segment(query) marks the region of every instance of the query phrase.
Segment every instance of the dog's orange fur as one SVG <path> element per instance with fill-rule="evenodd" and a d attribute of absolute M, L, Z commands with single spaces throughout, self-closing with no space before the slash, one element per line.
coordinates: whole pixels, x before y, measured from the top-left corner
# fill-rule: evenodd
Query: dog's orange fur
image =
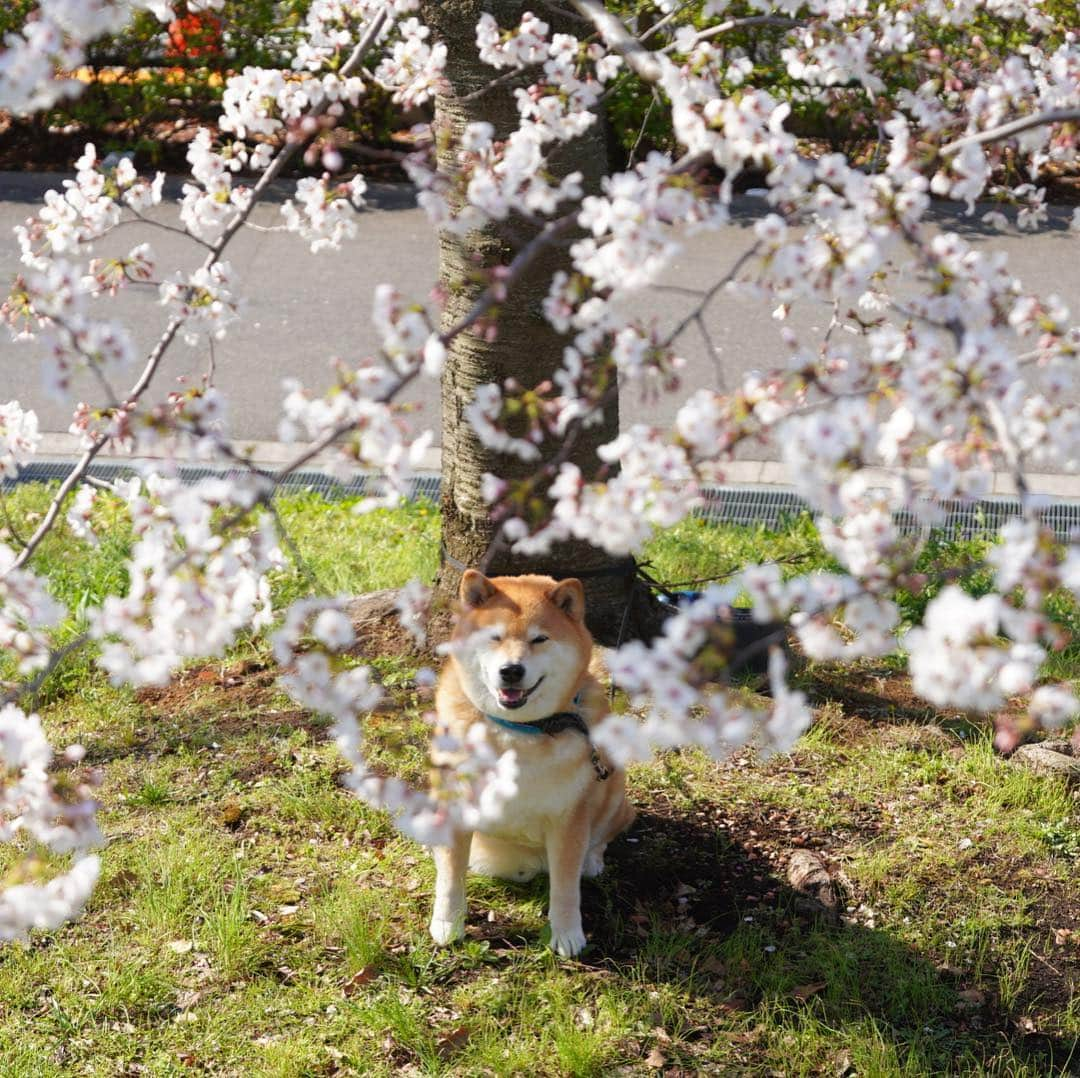
<path fill-rule="evenodd" d="M 552 737 L 506 730 L 484 718 L 494 712 L 507 721 L 535 720 L 559 711 L 576 710 L 592 730 L 607 715 L 603 691 L 590 666 L 593 644 L 584 622 L 584 590 L 579 580 L 556 581 L 542 576 L 488 578 L 468 570 L 461 584 L 462 609 L 452 639 L 451 653 L 440 678 L 436 698 L 438 718 L 458 740 L 477 722 L 485 723 L 485 732 L 499 751 L 515 750 L 519 769 L 518 790 L 482 832 L 457 834 L 451 846 L 434 848 L 437 882 L 431 932 L 443 944 L 464 934 L 466 869 L 521 881 L 546 868 L 550 875 L 551 946 L 560 954 L 575 955 L 585 944 L 580 912 L 580 878 L 601 872 L 605 845 L 632 822 L 635 812 L 625 796 L 625 774 L 616 768 L 601 782 L 591 763 L 591 744 L 576 730 L 566 730 Z M 510 709 L 501 708 L 489 674 L 501 663 L 521 663 L 543 682 L 534 699 Z"/>

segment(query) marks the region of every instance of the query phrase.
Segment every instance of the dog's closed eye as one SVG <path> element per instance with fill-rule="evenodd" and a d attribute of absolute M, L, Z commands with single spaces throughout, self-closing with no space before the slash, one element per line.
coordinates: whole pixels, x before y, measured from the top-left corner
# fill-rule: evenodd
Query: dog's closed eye
<path fill-rule="evenodd" d="M 547 642 L 550 638 L 542 634 L 530 639 L 529 643 L 532 645 L 538 645 Z"/>

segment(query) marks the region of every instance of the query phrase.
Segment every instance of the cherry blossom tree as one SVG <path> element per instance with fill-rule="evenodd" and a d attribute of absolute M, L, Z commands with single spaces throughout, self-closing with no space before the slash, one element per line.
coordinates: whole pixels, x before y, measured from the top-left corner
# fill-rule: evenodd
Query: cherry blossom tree
<path fill-rule="evenodd" d="M 506 453 L 500 438 L 483 438 L 474 430 L 473 421 L 489 428 L 503 404 L 494 394 L 495 384 L 514 383 L 529 391 L 562 377 L 570 335 L 547 319 L 537 300 L 549 292 L 554 278 L 573 270 L 565 242 L 553 242 L 556 229 L 573 236 L 573 214 L 559 214 L 559 199 L 599 192 L 607 155 L 603 124 L 577 122 L 546 161 L 547 182 L 523 193 L 514 207 L 500 185 L 490 185 L 487 172 L 470 169 L 474 161 L 486 160 L 502 172 L 506 162 L 541 161 L 545 152 L 536 127 L 521 127 L 517 96 L 531 85 L 535 73 L 518 73 L 519 59 L 487 55 L 477 48 L 477 26 L 519 25 L 529 6 L 516 0 L 498 5 L 478 0 L 470 4 L 431 3 L 420 8 L 427 27 L 447 46 L 443 77 L 435 98 L 434 140 L 439 177 L 456 177 L 463 168 L 472 172 L 464 189 L 446 192 L 457 215 L 470 204 L 484 204 L 487 220 L 464 231 L 447 229 L 440 232 L 440 288 L 446 295 L 442 324 L 451 328 L 465 317 L 518 251 L 538 243 L 512 287 L 503 288 L 483 317 L 484 332 L 457 333 L 449 343 L 442 381 L 442 542 L 445 558 L 435 589 L 437 603 L 448 609 L 456 599 L 463 566 L 483 565 L 491 575 L 527 572 L 582 575 L 587 589 L 587 614 L 593 634 L 607 643 L 646 632 L 658 621 L 650 590 L 635 577 L 633 560 L 608 554 L 585 539 L 568 536 L 531 555 L 496 540 L 500 524 L 484 497 L 484 475 L 498 474 L 503 481 L 524 482 L 543 494 L 562 458 L 595 463 L 597 449 L 619 435 L 617 381 L 614 370 L 598 372 L 606 383 L 604 399 L 591 423 L 564 440 L 540 436 L 543 419 L 529 397 L 513 416 L 502 416 L 508 436 L 520 438 L 514 452 Z M 568 51 L 545 78 L 574 80 L 575 56 Z M 547 32 L 581 28 L 581 22 L 557 12 Z M 462 139 L 471 149 L 461 158 Z M 493 67 L 502 77 L 493 81 Z"/>
<path fill-rule="evenodd" d="M 864 0 L 656 3 L 646 26 L 594 1 L 421 5 L 415 0 L 313 0 L 302 42 L 282 70 L 245 70 L 228 79 L 218 141 L 205 131 L 192 143 L 177 227 L 192 240 L 192 265 L 159 269 L 149 242 L 112 261 L 94 257 L 95 242 L 162 201 L 162 177 L 140 177 L 127 161 L 108 168 L 89 145 L 71 178 L 18 230 L 23 266 L 3 313 L 71 409 L 84 451 L 22 549 L 0 548 L 0 636 L 25 675 L 0 710 L 0 755 L 13 779 L 0 790 L 0 837 L 83 852 L 95 839 L 90 790 L 60 781 L 36 718 L 19 706 L 61 658 L 50 632 L 66 615 L 33 567 L 43 537 L 63 525 L 93 541 L 92 460 L 108 446 L 160 461 L 109 494 L 126 504 L 135 532 L 127 589 L 88 612 L 89 632 L 66 649 L 98 641 L 100 666 L 119 684 L 163 684 L 183 661 L 225 651 L 242 631 L 269 628 L 285 686 L 303 705 L 332 715 L 356 792 L 425 843 L 474 826 L 515 784 L 513 753 L 497 756 L 478 726 L 463 761 L 420 790 L 374 773 L 365 765 L 363 720 L 381 696 L 373 673 L 336 659 L 354 638 L 344 599 L 308 598 L 275 612 L 266 575 L 285 555 L 270 500 L 284 476 L 326 452 L 339 472 L 376 471 L 384 484 L 360 509 L 397 501 L 431 436 L 409 436 L 397 397 L 416 378 L 445 378 L 448 434 L 471 488 L 451 474 L 448 516 L 466 558 L 509 567 L 587 546 L 598 560 L 632 558 L 657 529 L 681 520 L 747 441 L 776 445 L 840 569 L 785 578 L 776 565 L 751 566 L 672 616 L 654 641 L 628 640 L 610 658 L 611 673 L 643 717 L 611 717 L 596 733 L 602 750 L 622 764 L 669 746 L 788 748 L 812 719 L 804 696 L 786 686 L 784 652 L 769 649 L 770 702 L 754 708 L 717 678 L 731 660 L 724 620 L 745 592 L 759 622 L 786 621 L 810 658 L 839 661 L 903 651 L 917 691 L 936 704 L 992 714 L 1025 696 L 1030 724 L 1061 725 L 1079 710 L 1071 685 L 1039 683 L 1042 660 L 1060 641 L 1046 602 L 1053 588 L 1080 591 L 1080 546 L 1056 543 L 1026 477 L 1031 465 L 1075 469 L 1080 446 L 1075 367 L 1080 335 L 1062 298 L 1032 294 L 993 249 L 976 248 L 928 219 L 932 198 L 1000 201 L 982 220 L 997 229 L 1007 209 L 1022 229 L 1044 223 L 1046 172 L 1075 164 L 1080 117 L 1080 46 L 1049 4 L 959 0 L 871 5 Z M 297 444 L 291 462 L 271 472 L 234 447 L 214 380 L 169 394 L 156 379 L 164 355 L 181 344 L 205 348 L 242 315 L 227 248 L 269 186 L 300 153 L 327 172 L 299 180 L 281 222 L 314 249 L 329 252 L 363 235 L 363 177 L 338 183 L 330 128 L 372 81 L 390 87 L 405 106 L 440 100 L 433 142 L 404 163 L 443 247 L 443 288 L 407 296 L 383 285 L 371 299 L 382 351 L 344 369 L 327 395 L 290 381 L 282 396 L 281 439 Z M 690 231 L 726 228 L 736 181 L 748 168 L 767 177 L 750 250 L 702 289 L 699 311 L 722 289 L 734 289 L 782 320 L 795 304 L 824 305 L 832 324 L 816 341 L 790 335 L 773 368 L 727 393 L 700 390 L 681 405 L 672 430 L 638 426 L 618 434 L 610 413 L 617 379 L 633 393 L 675 391 L 684 321 L 668 330 L 633 318 L 634 297 L 657 280 Z M 995 588 L 974 600 L 946 577 L 919 627 L 901 628 L 896 592 L 925 586 L 913 572 L 920 543 L 896 527 L 900 509 L 932 523 L 944 502 L 981 497 L 994 468 L 1012 473 L 1023 512 L 1003 527 L 989 560 Z M 76 89 L 65 77 L 87 42 L 143 6 L 168 19 L 166 0 L 46 0 L 0 55 L 0 106 L 35 110 Z M 605 100 L 620 80 L 639 80 L 667 104 L 677 148 L 601 176 L 586 160 Z M 862 100 L 878 134 L 865 160 L 809 155 L 788 126 L 793 101 L 841 93 Z M 11 887 L 0 896 L 0 937 L 57 924 L 82 906 L 97 870 L 89 853 L 64 874 Z M 109 296 L 135 287 L 157 287 L 164 312 L 161 337 L 145 356 L 109 311 Z M 789 83 L 781 94 L 755 86 L 755 63 L 725 36 L 766 23 Z M 36 418 L 13 402 L 0 404 L 0 471 L 14 473 L 38 442 Z M 228 464 L 240 478 L 181 484 L 174 464 L 187 455 Z M 415 581 L 397 599 L 403 625 L 422 634 L 428 590 Z M 550 363 L 512 365 L 501 352 L 541 338 Z M 71 400 L 72 371 L 93 371 L 101 399 Z M 499 522 L 486 547 L 464 538 L 487 511 Z M 1022 46 L 997 58 L 984 45 L 991 34 Z M 1015 744 L 1016 719 L 999 721 L 999 744 Z"/>

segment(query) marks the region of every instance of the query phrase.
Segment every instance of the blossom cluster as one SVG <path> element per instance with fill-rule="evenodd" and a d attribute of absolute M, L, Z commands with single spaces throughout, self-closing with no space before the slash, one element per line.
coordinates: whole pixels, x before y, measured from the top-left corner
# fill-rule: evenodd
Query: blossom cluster
<path fill-rule="evenodd" d="M 0 59 L 0 107 L 20 113 L 31 113 L 50 106 L 63 98 L 77 95 L 83 87 L 69 74 L 84 62 L 87 45 L 99 36 L 122 29 L 134 9 L 149 8 L 163 23 L 173 18 L 172 4 L 166 0 L 39 0 L 34 13 L 19 33 L 8 33 Z M 186 0 L 190 11 L 222 8 L 224 0 Z"/>
<path fill-rule="evenodd" d="M 0 479 L 13 479 L 17 477 L 20 463 L 35 452 L 40 440 L 37 416 L 33 410 L 24 410 L 15 400 L 0 404 Z"/>
<path fill-rule="evenodd" d="M 0 842 L 29 839 L 55 854 L 76 854 L 74 862 L 65 870 L 39 883 L 40 871 L 28 865 L 27 880 L 0 890 L 0 942 L 23 938 L 33 929 L 53 929 L 80 913 L 99 875 L 99 857 L 85 851 L 101 842 L 89 784 L 73 782 L 63 791 L 49 774 L 53 756 L 37 714 L 28 714 L 12 703 L 0 706 L 0 804 Z M 82 757 L 81 747 L 74 746 L 65 754 L 68 763 L 77 763 Z"/>
<path fill-rule="evenodd" d="M 484 12 L 477 25 L 476 38 L 480 59 L 494 68 L 535 72 L 538 81 L 515 91 L 515 101 L 521 122 L 505 139 L 496 139 L 493 126 L 485 120 L 469 124 L 461 137 L 457 163 L 452 177 L 432 170 L 419 154 L 406 163 L 410 177 L 420 190 L 420 202 L 434 225 L 463 235 L 490 220 L 503 220 L 513 213 L 549 216 L 562 204 L 582 199 L 581 174 L 572 171 L 554 182 L 543 162 L 553 145 L 574 139 L 595 123 L 597 107 L 606 81 L 614 75 L 620 62 L 598 43 L 587 45 L 570 34 L 551 33 L 547 23 L 527 11 L 518 27 L 504 33 L 490 14 Z"/>
<path fill-rule="evenodd" d="M 50 593 L 45 582 L 29 569 L 15 566 L 16 555 L 9 546 L 0 542 L 0 646 L 16 659 L 20 673 L 29 673 L 47 666 L 50 654 L 50 631 L 60 624 L 68 612 Z"/>
<path fill-rule="evenodd" d="M 742 697 L 707 682 L 723 671 L 732 652 L 730 640 L 733 605 L 739 591 L 738 581 L 713 586 L 666 621 L 662 634 L 649 644 L 637 640 L 623 645 L 608 662 L 612 679 L 628 694 L 632 709 L 644 715 L 642 720 L 630 714 L 610 716 L 596 732 L 596 743 L 620 766 L 650 758 L 656 749 L 691 744 L 719 757 L 753 742 L 761 751 L 787 751 L 810 724 L 812 716 L 804 694 L 790 690 L 785 682 L 786 661 L 777 640 L 770 646 L 768 667 L 772 698 L 767 712 L 747 706 Z"/>
<path fill-rule="evenodd" d="M 307 240 L 313 253 L 339 249 L 343 241 L 353 238 L 358 232 L 354 211 L 362 206 L 366 183 L 360 175 L 348 183 L 330 188 L 327 176 L 319 178 L 307 177 L 298 180 L 295 199 L 284 203 L 281 210 L 287 228 Z"/>
<path fill-rule="evenodd" d="M 454 829 L 473 829 L 516 791 L 516 761 L 514 752 L 497 753 L 487 737 L 483 723 L 475 726 L 461 745 L 445 730 L 435 729 L 431 751 L 439 779 L 432 791 L 415 790 L 402 780 L 379 774 L 368 765 L 364 752 L 363 717 L 378 705 L 383 694 L 367 666 L 341 665 L 336 656 L 354 642 L 354 632 L 341 600 L 308 599 L 292 604 L 272 641 L 275 658 L 287 671 L 280 680 L 288 692 L 302 705 L 334 719 L 332 733 L 352 769 L 345 781 L 367 804 L 388 810 L 405 832 L 424 844 L 447 844 Z M 407 623 L 426 600 L 421 589 L 407 588 L 397 603 Z"/>
<path fill-rule="evenodd" d="M 394 88 L 394 101 L 412 107 L 423 105 L 444 86 L 443 71 L 446 63 L 447 49 L 444 42 L 430 42 L 430 30 L 413 17 L 399 23 L 396 28 L 398 36 L 389 54 L 384 57 L 375 71 L 375 77 L 385 86 Z"/>
<path fill-rule="evenodd" d="M 128 159 L 123 158 L 107 169 L 90 143 L 76 163 L 76 178 L 63 182 L 63 193 L 51 189 L 44 196 L 45 207 L 14 230 L 26 271 L 16 278 L 12 292 L 0 311 L 18 341 L 42 340 L 47 359 L 43 372 L 46 385 L 61 399 L 65 398 L 75 369 L 90 368 L 107 380 L 116 369 L 123 370 L 134 360 L 135 350 L 130 333 L 120 321 L 93 317 L 92 299 L 114 295 L 127 284 L 148 282 L 153 275 L 155 256 L 148 243 L 140 243 L 126 255 L 107 260 L 85 260 L 99 240 L 121 222 L 125 208 L 136 215 L 160 202 L 164 175 L 159 172 L 151 182 L 138 177 Z"/>
<path fill-rule="evenodd" d="M 578 466 L 565 461 L 548 492 L 552 505 L 551 520 L 539 530 L 528 528 L 524 519 L 512 516 L 503 524 L 503 533 L 513 544 L 513 550 L 526 554 L 546 550 L 554 542 L 570 538 L 586 539 L 615 556 L 637 553 L 658 528 L 671 526 L 685 517 L 700 502 L 695 474 L 680 447 L 662 444 L 648 428 L 637 426 L 597 450 L 599 459 L 608 465 L 619 465 L 616 474 L 604 481 L 586 483 Z"/>
<path fill-rule="evenodd" d="M 100 663 L 116 684 L 153 685 L 167 684 L 172 671 L 187 658 L 222 654 L 242 629 L 266 627 L 272 620 L 268 571 L 282 562 L 278 538 L 265 513 L 252 523 L 247 520 L 261 493 L 258 481 L 206 479 L 192 485 L 152 472 L 141 486 L 131 491 L 128 503 L 135 539 L 129 563 L 130 584 L 126 596 L 109 595 L 90 615 L 91 633 L 102 642 Z M 220 512 L 233 521 L 233 535 L 222 534 L 222 525 L 214 519 Z"/>

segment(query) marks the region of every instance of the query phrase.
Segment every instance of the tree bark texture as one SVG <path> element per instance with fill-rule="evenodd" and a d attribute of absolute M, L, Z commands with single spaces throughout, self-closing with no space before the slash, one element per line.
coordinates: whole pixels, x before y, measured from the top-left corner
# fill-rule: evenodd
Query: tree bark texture
<path fill-rule="evenodd" d="M 443 553 L 436 588 L 440 608 L 453 606 L 463 566 L 477 566 L 490 547 L 497 531 L 479 489 L 485 471 L 509 480 L 533 475 L 540 465 L 491 450 L 483 445 L 463 415 L 479 385 L 513 378 L 529 389 L 550 378 L 560 366 L 567 339 L 556 333 L 543 316 L 542 304 L 555 271 L 570 268 L 566 238 L 542 251 L 500 304 L 494 340 L 472 330 L 459 334 L 450 345 L 442 380 L 442 521 Z M 503 28 L 516 27 L 531 4 L 507 0 L 433 0 L 422 5 L 422 15 L 435 36 L 446 43 L 448 91 L 436 99 L 435 134 L 440 170 L 453 175 L 459 136 L 469 123 L 484 121 L 493 124 L 496 139 L 505 138 L 519 126 L 513 90 L 535 80 L 535 72 L 464 101 L 501 73 L 478 60 L 475 27 L 482 12 L 489 11 Z M 583 540 L 561 543 L 544 556 L 528 558 L 499 547 L 485 566 L 489 576 L 539 572 L 559 578 L 581 575 L 586 588 L 589 626 L 598 640 L 609 643 L 654 632 L 655 606 L 647 589 L 626 572 L 630 560 L 619 561 Z M 533 223 L 513 217 L 461 236 L 440 233 L 440 284 L 447 298 L 443 327 L 451 327 L 467 315 L 488 284 L 483 270 L 506 264 L 539 231 Z M 582 137 L 554 149 L 548 166 L 557 178 L 577 170 L 583 174 L 585 190 L 597 190 L 608 163 L 603 125 L 597 122 Z M 596 448 L 618 435 L 618 403 L 614 398 L 599 424 L 581 433 L 570 458 L 588 476 L 596 469 Z M 557 25 L 559 20 L 545 10 L 540 13 L 557 30 L 580 33 L 580 24 Z M 547 444 L 540 449 L 549 460 L 561 447 Z M 622 568 L 622 575 L 599 575 Z"/>

